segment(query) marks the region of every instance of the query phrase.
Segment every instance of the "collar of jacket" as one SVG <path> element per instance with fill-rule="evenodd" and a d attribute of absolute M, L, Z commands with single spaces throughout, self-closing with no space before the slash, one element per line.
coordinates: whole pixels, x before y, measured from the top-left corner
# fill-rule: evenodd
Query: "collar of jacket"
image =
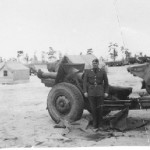
<path fill-rule="evenodd" d="M 98 71 L 102 70 L 99 68 L 98 68 L 97 67 Z M 94 71 L 94 68 L 92 68 L 91 71 Z"/>

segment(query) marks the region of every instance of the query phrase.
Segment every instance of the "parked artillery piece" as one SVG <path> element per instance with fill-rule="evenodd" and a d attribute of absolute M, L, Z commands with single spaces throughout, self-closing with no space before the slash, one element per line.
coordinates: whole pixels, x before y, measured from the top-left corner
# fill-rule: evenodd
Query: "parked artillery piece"
<path fill-rule="evenodd" d="M 84 70 L 86 69 L 90 69 L 92 68 L 92 64 L 91 64 L 93 59 L 96 58 L 94 55 L 81 55 L 77 56 L 64 56 L 61 61 L 52 64 L 58 68 L 48 73 L 45 73 L 40 70 L 38 71 L 37 75 L 45 85 L 46 86 L 51 88 L 47 98 L 47 108 L 50 115 L 53 120 L 57 123 L 58 123 L 62 120 L 67 120 L 71 122 L 75 121 L 81 118 L 84 109 L 88 110 L 90 113 L 91 111 L 88 99 L 84 97 L 83 90 L 83 82 Z M 150 100 L 141 98 L 135 99 L 129 99 L 129 95 L 133 92 L 131 87 L 125 87 L 113 86 L 109 85 L 109 95 L 104 101 L 104 106 L 103 104 L 104 110 L 103 115 L 106 116 L 110 111 L 117 110 L 123 110 L 124 108 L 133 109 L 150 108 Z M 51 70 L 49 66 L 48 64 L 49 71 L 50 70 Z M 53 69 L 54 67 L 50 64 Z"/>
<path fill-rule="evenodd" d="M 150 63 L 143 63 L 145 64 L 140 64 L 131 66 L 127 68 L 128 72 L 130 72 L 130 73 L 134 75 L 132 76 L 136 76 L 142 79 L 143 79 L 142 84 L 142 89 L 146 89 L 149 94 L 150 94 Z"/>

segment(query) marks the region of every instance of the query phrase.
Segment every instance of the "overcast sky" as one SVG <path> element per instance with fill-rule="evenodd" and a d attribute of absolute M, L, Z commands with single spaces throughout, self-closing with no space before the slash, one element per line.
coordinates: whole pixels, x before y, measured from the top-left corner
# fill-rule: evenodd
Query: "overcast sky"
<path fill-rule="evenodd" d="M 66 53 L 71 54 L 79 54 L 80 52 L 85 53 L 88 48 L 92 48 L 94 50 L 94 54 L 99 57 L 102 56 L 106 58 L 108 55 L 108 46 L 110 42 L 115 42 L 122 46 L 124 41 L 125 45 L 132 53 L 139 52 L 143 51 L 144 54 L 150 55 L 150 0 L 0 0 L 0 56 L 7 58 L 12 57 L 17 57 L 17 50 L 22 50 L 32 56 L 35 50 L 38 54 L 41 51 L 48 51 L 49 47 L 53 47 L 55 50 L 60 51 L 64 54 Z M 121 23 L 119 24 L 117 19 L 117 14 Z M 122 31 L 123 36 L 120 35 Z M 117 9 L 116 12 L 115 5 Z M 116 5 L 113 4 L 116 2 Z"/>

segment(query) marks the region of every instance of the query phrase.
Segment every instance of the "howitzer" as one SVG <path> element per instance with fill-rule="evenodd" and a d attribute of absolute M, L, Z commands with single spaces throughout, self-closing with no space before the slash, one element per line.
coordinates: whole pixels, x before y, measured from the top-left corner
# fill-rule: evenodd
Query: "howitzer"
<path fill-rule="evenodd" d="M 64 56 L 62 60 L 59 62 L 58 72 L 53 72 L 45 73 L 39 70 L 37 74 L 37 75 L 45 85 L 46 86 L 51 88 L 47 98 L 47 108 L 50 115 L 55 122 L 58 123 L 62 120 L 68 120 L 71 122 L 75 121 L 81 118 L 84 109 L 88 110 L 90 113 L 91 111 L 88 99 L 84 97 L 83 90 L 83 82 L 84 70 L 86 69 L 90 69 L 90 67 L 92 67 L 91 61 L 96 57 L 92 55 L 79 55 L 81 56 L 76 56 L 75 59 L 71 59 L 75 57 L 65 56 Z M 133 92 L 131 87 L 125 87 L 115 86 L 109 85 L 109 96 L 104 100 L 104 104 L 102 107 L 104 108 L 103 115 L 105 116 L 109 113 L 114 110 L 123 110 L 124 108 L 135 109 L 146 109 L 150 108 L 150 97 L 140 97 L 135 99 L 129 99 L 129 95 Z"/>
<path fill-rule="evenodd" d="M 130 72 L 130 73 L 134 75 L 132 76 L 136 76 L 142 79 L 143 79 L 142 85 L 142 89 L 146 89 L 149 94 L 150 94 L 150 63 L 146 63 L 142 64 L 134 65 L 132 66 L 127 68 L 128 72 Z"/>

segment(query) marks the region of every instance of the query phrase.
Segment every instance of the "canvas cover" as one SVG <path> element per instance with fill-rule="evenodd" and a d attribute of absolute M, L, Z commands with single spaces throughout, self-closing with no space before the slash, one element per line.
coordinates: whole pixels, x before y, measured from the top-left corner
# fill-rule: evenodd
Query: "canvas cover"
<path fill-rule="evenodd" d="M 92 54 L 89 54 L 85 55 L 66 55 L 60 60 L 56 60 L 58 61 L 52 62 L 47 64 L 47 68 L 49 72 L 57 72 L 59 67 L 61 63 L 70 64 L 84 64 L 84 69 L 91 69 L 92 67 L 92 63 L 93 59 L 98 58 L 94 55 Z M 99 67 L 101 68 L 105 68 L 105 63 L 100 60 L 99 63 Z"/>
<path fill-rule="evenodd" d="M 96 58 L 97 57 L 91 54 L 87 54 L 89 55 L 66 55 L 65 57 L 66 61 L 70 64 L 72 63 L 77 64 L 85 64 L 85 68 L 83 69 L 91 69 L 92 67 L 92 60 Z"/>

